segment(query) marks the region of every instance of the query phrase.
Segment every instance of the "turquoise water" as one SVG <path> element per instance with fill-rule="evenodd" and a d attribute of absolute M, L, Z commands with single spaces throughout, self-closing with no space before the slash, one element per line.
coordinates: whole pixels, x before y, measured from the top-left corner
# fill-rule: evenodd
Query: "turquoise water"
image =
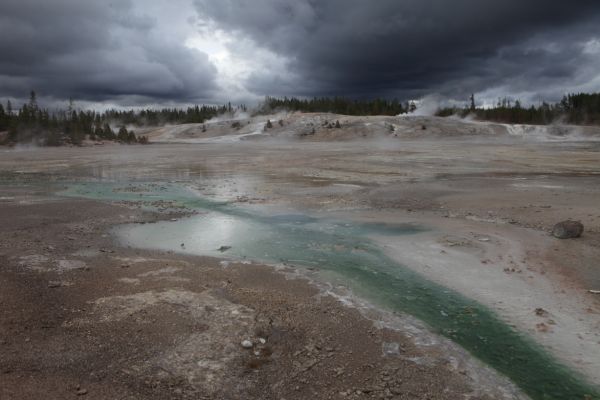
<path fill-rule="evenodd" d="M 382 307 L 410 314 L 423 321 L 434 331 L 458 343 L 476 357 L 508 377 L 533 399 L 600 399 L 597 388 L 593 387 L 572 371 L 558 362 L 528 336 L 518 332 L 502 321 L 490 309 L 454 291 L 434 283 L 387 257 L 367 236 L 374 233 L 400 237 L 418 232 L 423 228 L 411 225 L 359 224 L 319 219 L 304 215 L 270 215 L 203 198 L 183 186 L 170 184 L 160 185 L 142 184 L 134 186 L 142 192 L 121 190 L 128 185 L 103 183 L 73 185 L 63 194 L 104 200 L 141 201 L 148 207 L 156 206 L 156 201 L 171 201 L 173 207 L 187 207 L 204 213 L 174 222 L 126 225 L 115 232 L 124 244 L 136 247 L 179 251 L 195 254 L 247 258 L 269 262 L 283 262 L 330 271 L 343 278 L 356 292 Z M 220 251 L 221 246 L 232 246 L 224 253 Z"/>

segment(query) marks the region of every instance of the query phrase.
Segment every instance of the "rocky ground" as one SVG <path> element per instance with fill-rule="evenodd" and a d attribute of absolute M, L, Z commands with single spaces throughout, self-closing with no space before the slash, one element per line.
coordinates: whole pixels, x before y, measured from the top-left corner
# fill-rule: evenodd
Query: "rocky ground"
<path fill-rule="evenodd" d="M 125 248 L 114 242 L 109 230 L 116 224 L 178 218 L 180 214 L 144 212 L 130 204 L 114 204 L 54 197 L 60 182 L 95 179 L 176 181 L 190 184 L 209 197 L 277 210 L 304 210 L 315 215 L 374 222 L 414 222 L 428 226 L 431 230 L 403 243 L 374 238 L 393 257 L 431 279 L 477 299 L 526 332 L 575 369 L 595 380 L 599 366 L 600 274 L 596 260 L 600 259 L 600 168 L 594 128 L 554 128 L 552 132 L 526 127 L 511 127 L 418 117 L 407 120 L 390 117 L 357 118 L 326 115 L 274 115 L 272 129 L 264 133 L 262 120 L 251 120 L 232 130 L 233 121 L 216 121 L 203 134 L 202 127 L 161 128 L 150 138 L 180 144 L 44 149 L 0 149 L 0 285 L 0 397 L 9 399 L 77 397 L 105 399 L 170 398 L 260 399 L 349 398 L 525 398 L 506 382 L 480 366 L 458 350 L 441 342 L 426 346 L 409 330 L 392 330 L 372 321 L 379 318 L 346 306 L 306 280 L 261 265 L 225 263 L 220 260 Z M 582 221 L 585 228 L 582 238 L 560 241 L 549 236 L 554 223 L 569 219 Z M 342 129 L 323 125 L 340 119 Z"/>
<path fill-rule="evenodd" d="M 513 125 L 475 121 L 465 119 L 422 116 L 349 116 L 326 113 L 296 113 L 280 112 L 275 114 L 250 117 L 245 114 L 238 115 L 235 119 L 217 118 L 202 124 L 191 124 L 159 127 L 135 128 L 137 133 L 147 135 L 154 143 L 223 143 L 244 140 L 261 140 L 266 139 L 316 141 L 345 141 L 361 139 L 414 139 L 423 138 L 452 139 L 460 138 L 495 139 L 527 139 L 540 141 L 549 140 L 600 140 L 600 128 L 591 126 L 552 125 L 547 126 Z"/>
<path fill-rule="evenodd" d="M 501 390 L 474 382 L 463 367 L 437 347 L 421 348 L 405 333 L 374 326 L 373 322 L 332 297 L 322 295 L 304 279 L 292 279 L 261 265 L 222 264 L 219 260 L 124 248 L 115 245 L 106 231 L 115 224 L 125 222 L 149 222 L 179 215 L 143 213 L 138 209 L 83 200 L 56 200 L 37 188 L 3 187 L 0 215 L 2 238 L 0 250 L 0 305 L 3 313 L 0 322 L 0 398 L 5 399 L 71 398 L 110 399 L 287 399 L 326 398 L 432 399 L 499 398 Z"/>

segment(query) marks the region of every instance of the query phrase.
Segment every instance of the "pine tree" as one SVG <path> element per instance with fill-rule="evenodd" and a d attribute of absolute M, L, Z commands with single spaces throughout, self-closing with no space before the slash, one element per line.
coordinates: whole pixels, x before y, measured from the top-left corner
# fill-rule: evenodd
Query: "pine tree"
<path fill-rule="evenodd" d="M 29 108 L 31 112 L 35 112 L 38 108 L 37 101 L 37 96 L 35 92 L 35 91 L 32 90 L 30 93 Z"/>
<path fill-rule="evenodd" d="M 116 136 L 108 123 L 105 123 L 102 130 L 104 139 L 111 140 L 115 140 L 116 138 Z"/>
<path fill-rule="evenodd" d="M 136 143 L 137 141 L 137 139 L 135 135 L 134 131 L 129 131 L 128 134 L 127 139 L 127 143 Z"/>
<path fill-rule="evenodd" d="M 123 125 L 119 130 L 117 136 L 117 140 L 120 142 L 124 143 L 128 142 L 129 135 L 127 130 Z"/>

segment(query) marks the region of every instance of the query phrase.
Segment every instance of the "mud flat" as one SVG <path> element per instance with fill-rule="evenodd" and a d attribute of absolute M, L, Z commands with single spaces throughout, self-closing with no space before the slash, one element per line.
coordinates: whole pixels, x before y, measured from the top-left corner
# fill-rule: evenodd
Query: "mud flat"
<path fill-rule="evenodd" d="M 538 130 L 533 138 L 518 137 L 497 126 L 472 127 L 451 121 L 452 137 L 442 136 L 447 127 L 436 120 L 420 119 L 409 122 L 384 118 L 355 121 L 344 119 L 338 132 L 320 125 L 314 135 L 297 135 L 311 122 L 332 116 L 289 115 L 266 137 L 256 133 L 251 140 L 128 147 L 58 149 L 0 150 L 2 242 L 2 279 L 0 336 L 2 349 L 0 387 L 3 398 L 38 398 L 41 392 L 56 397 L 83 395 L 93 398 L 427 398 L 596 398 L 600 299 L 589 290 L 599 289 L 600 221 L 597 205 L 600 198 L 599 144 L 592 139 L 545 140 Z M 404 283 L 412 273 L 436 296 L 446 290 L 456 296 L 427 307 L 408 306 L 420 300 L 403 285 L 378 296 L 365 282 L 379 282 L 383 270 L 356 269 L 352 274 L 328 267 L 341 257 L 341 265 L 371 261 Z M 499 336 L 526 343 L 527 354 L 501 362 L 484 354 L 512 353 L 511 344 L 490 338 L 469 339 L 464 325 L 442 327 L 441 323 L 472 322 L 474 334 L 489 313 Z M 285 252 L 293 248 L 279 230 L 263 238 L 270 253 L 260 258 L 251 247 L 241 252 L 248 237 L 260 239 L 265 226 L 297 232 L 289 237 L 299 244 L 314 231 L 310 251 L 299 247 L 291 258 Z M 566 219 L 581 219 L 587 229 L 581 239 L 560 241 L 547 235 L 554 222 Z M 123 229 L 154 229 L 166 225 L 183 235 L 150 236 L 154 246 L 118 238 Z M 169 195 L 169 187 L 185 188 L 194 200 Z M 549 371 L 557 381 L 554 387 L 537 378 Z M 519 377 L 511 376 L 521 390 L 502 375 L 520 367 Z M 533 370 L 538 360 L 549 360 L 547 371 Z M 450 303 L 462 310 L 445 322 Z M 389 301 L 402 292 L 403 304 Z M 409 234 L 399 232 L 408 226 L 419 228 Z M 415 130 L 399 134 L 401 124 Z M 265 262 L 279 265 L 278 270 L 260 265 Z M 366 138 L 357 132 L 369 124 Z M 190 221 L 210 221 L 187 227 Z"/>

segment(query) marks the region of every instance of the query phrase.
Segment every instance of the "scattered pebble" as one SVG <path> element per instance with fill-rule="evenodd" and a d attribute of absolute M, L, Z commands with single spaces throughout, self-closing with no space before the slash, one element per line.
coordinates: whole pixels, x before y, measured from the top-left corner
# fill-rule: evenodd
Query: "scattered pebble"
<path fill-rule="evenodd" d="M 241 342 L 241 346 L 246 349 L 249 349 L 253 347 L 253 345 L 251 341 L 249 340 L 244 340 Z"/>
<path fill-rule="evenodd" d="M 536 308 L 535 311 L 535 313 L 537 316 L 544 317 L 548 315 L 548 312 L 542 308 Z"/>
<path fill-rule="evenodd" d="M 550 329 L 549 326 L 544 323 L 540 323 L 536 324 L 536 329 L 540 332 L 545 332 L 543 333 L 549 332 Z"/>

